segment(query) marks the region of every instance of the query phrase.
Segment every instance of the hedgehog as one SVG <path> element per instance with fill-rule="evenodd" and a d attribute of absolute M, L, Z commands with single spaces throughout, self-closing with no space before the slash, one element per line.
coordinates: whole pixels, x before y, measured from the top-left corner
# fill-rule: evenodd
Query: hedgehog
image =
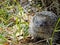
<path fill-rule="evenodd" d="M 30 24 L 29 25 L 29 30 L 28 31 L 31 36 L 32 37 L 34 37 L 32 38 L 36 40 L 41 39 L 47 39 L 51 38 L 54 30 L 54 28 L 56 24 L 58 18 L 57 18 L 56 14 L 50 11 L 43 11 L 41 12 L 37 12 L 33 17 L 31 20 Z M 54 40 L 55 40 L 55 39 L 54 38 Z"/>

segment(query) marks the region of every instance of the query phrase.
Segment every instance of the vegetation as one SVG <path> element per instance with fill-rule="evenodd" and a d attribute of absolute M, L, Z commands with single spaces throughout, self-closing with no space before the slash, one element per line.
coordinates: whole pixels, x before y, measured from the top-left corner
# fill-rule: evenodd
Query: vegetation
<path fill-rule="evenodd" d="M 22 37 L 20 38 L 26 38 L 24 37 L 28 35 L 27 31 L 28 29 L 28 22 L 26 22 L 23 18 L 27 17 L 26 16 L 26 15 L 23 10 L 18 1 L 14 0 L 1 0 L 0 3 L 0 45 L 2 45 L 6 42 L 8 41 L 8 43 L 10 38 L 11 43 L 15 44 L 14 43 L 16 42 L 16 44 L 19 39 L 18 36 Z M 24 35 L 22 36 L 19 35 Z M 11 41 L 11 39 L 12 39 L 12 40 Z"/>
<path fill-rule="evenodd" d="M 54 34 L 55 32 L 59 32 L 60 30 L 60 24 L 59 26 L 60 22 L 60 18 L 59 18 L 54 29 L 54 31 L 52 35 L 50 45 L 52 45 L 53 37 L 54 39 Z"/>
<path fill-rule="evenodd" d="M 24 12 L 18 0 L 0 0 L 0 45 L 8 45 L 8 43 L 6 42 L 8 42 L 13 45 L 18 43 L 19 40 L 28 36 L 28 35 L 29 22 L 26 21 L 26 19 L 27 16 Z M 51 44 L 52 45 L 52 41 L 53 39 L 54 33 L 60 31 L 60 27 L 59 22 L 60 24 L 60 18 L 59 18 L 56 24 L 54 31 L 52 35 Z"/>

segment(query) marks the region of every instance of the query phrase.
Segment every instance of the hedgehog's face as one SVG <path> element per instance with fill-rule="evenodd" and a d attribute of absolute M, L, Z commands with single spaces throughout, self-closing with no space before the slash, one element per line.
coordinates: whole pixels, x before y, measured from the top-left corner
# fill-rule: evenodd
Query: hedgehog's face
<path fill-rule="evenodd" d="M 36 26 L 34 27 L 39 27 L 44 26 L 46 21 L 46 17 L 36 16 L 38 17 L 33 18 L 33 24 Z"/>
<path fill-rule="evenodd" d="M 49 17 L 45 16 L 37 16 L 33 18 L 33 23 L 35 27 L 46 27 L 50 25 L 51 25 L 51 21 L 52 21 Z"/>

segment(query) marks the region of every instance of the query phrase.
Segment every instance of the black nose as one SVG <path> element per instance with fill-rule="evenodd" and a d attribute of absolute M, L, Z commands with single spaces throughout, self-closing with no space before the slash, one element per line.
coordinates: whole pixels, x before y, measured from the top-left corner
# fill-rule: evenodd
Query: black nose
<path fill-rule="evenodd" d="M 47 22 L 43 22 L 39 25 L 41 26 L 45 26 Z"/>
<path fill-rule="evenodd" d="M 40 24 L 40 26 L 43 26 L 43 24 Z"/>

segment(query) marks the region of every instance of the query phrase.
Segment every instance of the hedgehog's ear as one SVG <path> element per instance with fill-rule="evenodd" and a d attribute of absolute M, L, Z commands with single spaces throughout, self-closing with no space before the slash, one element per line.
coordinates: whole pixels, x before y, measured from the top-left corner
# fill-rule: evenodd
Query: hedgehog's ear
<path fill-rule="evenodd" d="M 58 20 L 58 17 L 53 17 L 55 18 L 51 21 L 53 21 L 52 24 L 53 25 L 55 26 Z"/>
<path fill-rule="evenodd" d="M 57 21 L 58 19 L 57 15 L 55 18 L 54 16 L 54 21 Z"/>

